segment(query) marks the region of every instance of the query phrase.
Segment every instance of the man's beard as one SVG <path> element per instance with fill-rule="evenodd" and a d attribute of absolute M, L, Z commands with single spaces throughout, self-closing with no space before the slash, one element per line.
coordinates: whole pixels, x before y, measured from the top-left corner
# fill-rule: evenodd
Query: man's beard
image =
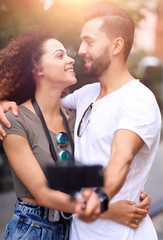
<path fill-rule="evenodd" d="M 85 76 L 91 78 L 96 77 L 100 77 L 105 70 L 107 69 L 110 64 L 110 60 L 108 52 L 108 48 L 106 47 L 103 53 L 98 57 L 92 61 L 92 66 L 90 68 L 86 68 L 85 66 L 84 72 Z"/>

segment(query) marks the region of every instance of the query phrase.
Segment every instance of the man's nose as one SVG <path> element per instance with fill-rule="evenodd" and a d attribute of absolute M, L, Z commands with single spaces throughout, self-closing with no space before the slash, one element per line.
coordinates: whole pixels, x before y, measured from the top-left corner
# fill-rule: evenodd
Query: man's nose
<path fill-rule="evenodd" d="M 81 43 L 80 47 L 79 48 L 78 53 L 79 55 L 83 55 L 87 53 L 87 51 L 86 47 L 84 43 Z"/>

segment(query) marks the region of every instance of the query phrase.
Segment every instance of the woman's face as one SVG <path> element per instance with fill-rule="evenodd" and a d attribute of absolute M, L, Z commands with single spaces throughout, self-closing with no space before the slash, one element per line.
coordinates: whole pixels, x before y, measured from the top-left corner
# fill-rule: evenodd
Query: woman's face
<path fill-rule="evenodd" d="M 71 85 L 76 83 L 74 68 L 73 66 L 75 61 L 70 57 L 67 55 L 66 50 L 62 44 L 58 40 L 54 39 L 50 39 L 45 42 L 43 46 L 44 52 L 40 60 L 41 67 L 41 71 L 38 74 L 38 76 L 42 76 L 42 77 L 50 82 L 55 84 L 55 87 L 60 86 L 64 88 Z"/>

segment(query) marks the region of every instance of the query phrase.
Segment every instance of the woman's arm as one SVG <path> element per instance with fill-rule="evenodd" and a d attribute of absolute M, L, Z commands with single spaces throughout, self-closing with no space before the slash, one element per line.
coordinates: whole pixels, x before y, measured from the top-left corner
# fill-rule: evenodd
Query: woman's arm
<path fill-rule="evenodd" d="M 70 196 L 61 192 L 53 190 L 47 187 L 47 184 L 45 176 L 39 164 L 35 158 L 31 150 L 27 140 L 23 137 L 18 135 L 12 134 L 8 134 L 3 141 L 3 146 L 8 158 L 10 163 L 16 174 L 31 193 L 39 205 L 64 211 L 74 212 L 76 203 L 69 201 Z"/>
<path fill-rule="evenodd" d="M 116 203 L 109 204 L 109 210 L 100 216 L 104 218 L 108 218 L 111 220 L 124 225 L 128 226 L 132 228 L 138 228 L 139 224 L 144 218 L 147 214 L 151 201 L 149 195 L 148 195 L 144 192 L 142 192 L 140 196 L 141 200 L 142 201 L 138 204 L 135 203 L 131 201 L 123 200 L 115 202 Z"/>
<path fill-rule="evenodd" d="M 9 161 L 12 167 L 16 174 L 27 188 L 34 197 L 38 204 L 38 205 L 59 210 L 61 211 L 73 213 L 76 212 L 76 208 L 79 208 L 83 206 L 82 200 L 78 199 L 75 201 L 71 201 L 69 195 L 62 192 L 53 190 L 48 187 L 47 184 L 46 178 L 39 164 L 35 158 L 31 150 L 27 140 L 23 137 L 19 135 L 13 134 L 8 134 L 3 141 L 3 146 L 6 153 Z M 88 221 L 90 222 L 97 218 L 100 214 L 100 201 L 97 195 L 96 198 L 94 198 L 87 203 L 86 210 L 88 206 L 88 210 L 86 213 L 84 221 Z M 93 204 L 94 208 L 91 207 Z"/>

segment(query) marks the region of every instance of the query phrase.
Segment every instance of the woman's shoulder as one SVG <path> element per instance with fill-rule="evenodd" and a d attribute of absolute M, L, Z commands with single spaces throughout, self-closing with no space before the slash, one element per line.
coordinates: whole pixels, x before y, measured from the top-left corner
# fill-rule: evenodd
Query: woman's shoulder
<path fill-rule="evenodd" d="M 21 107 L 18 106 L 18 116 L 15 116 L 12 112 L 11 110 L 5 113 L 6 116 L 11 125 L 10 129 L 9 127 L 8 129 L 3 123 L 2 126 L 3 128 L 7 134 L 16 134 L 21 135 L 26 137 L 26 133 L 25 135 L 26 129 L 25 131 L 26 127 L 26 122 L 24 120 L 23 112 L 21 108 Z"/>
<path fill-rule="evenodd" d="M 13 115 L 12 111 L 6 112 L 5 114 L 8 120 L 11 124 L 11 126 L 10 130 L 6 128 L 2 123 L 2 125 L 5 131 L 10 132 L 8 131 L 13 131 L 15 129 L 26 129 L 30 128 L 31 123 L 32 125 L 36 122 L 37 116 L 29 110 L 29 109 L 22 105 L 19 105 L 18 108 L 18 114 L 17 116 Z"/>
<path fill-rule="evenodd" d="M 21 110 L 18 105 L 18 114 L 16 117 L 13 113 L 12 110 L 9 110 L 9 111 L 5 113 L 6 117 L 7 118 L 9 122 L 13 122 L 17 121 L 22 117 Z"/>
<path fill-rule="evenodd" d="M 9 121 L 15 121 L 13 122 L 21 120 L 25 120 L 25 118 L 30 118 L 31 116 L 34 117 L 33 115 L 34 115 L 29 109 L 22 105 L 19 105 L 18 108 L 18 115 L 16 116 L 13 114 L 11 110 L 5 113 L 6 116 Z"/>

